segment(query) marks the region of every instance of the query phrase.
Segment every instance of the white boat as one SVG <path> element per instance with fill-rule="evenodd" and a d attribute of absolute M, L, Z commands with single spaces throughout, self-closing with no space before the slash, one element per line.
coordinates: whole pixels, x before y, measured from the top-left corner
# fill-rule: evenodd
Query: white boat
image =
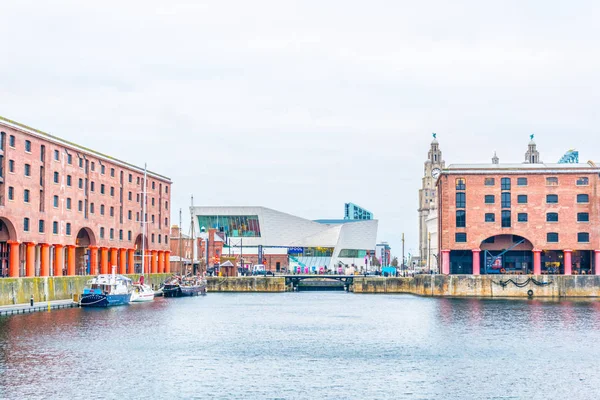
<path fill-rule="evenodd" d="M 145 262 L 145 247 L 144 249 L 145 240 L 142 240 L 142 273 L 139 282 L 133 283 L 133 290 L 131 298 L 131 302 L 149 302 L 154 300 L 155 293 L 153 289 L 148 285 L 144 284 Z M 144 170 L 143 197 L 143 210 L 142 215 L 146 215 L 146 205 L 147 199 L 146 186 L 147 182 L 146 165 Z M 142 222 L 142 233 L 143 237 L 146 237 L 146 222 Z"/>
<path fill-rule="evenodd" d="M 133 289 L 131 298 L 131 302 L 144 302 L 153 301 L 155 296 L 154 291 L 149 285 L 142 284 L 142 283 L 137 282 L 132 285 Z"/>

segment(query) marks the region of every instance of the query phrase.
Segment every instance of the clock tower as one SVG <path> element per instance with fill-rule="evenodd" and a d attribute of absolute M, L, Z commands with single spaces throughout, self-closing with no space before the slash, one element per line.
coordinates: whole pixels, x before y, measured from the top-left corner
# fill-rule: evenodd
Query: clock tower
<path fill-rule="evenodd" d="M 422 187 L 419 191 L 419 249 L 421 266 L 431 266 L 438 263 L 428 263 L 429 253 L 435 254 L 431 252 L 430 245 L 428 238 L 428 232 L 427 225 L 432 226 L 432 223 L 427 224 L 428 217 L 431 220 L 437 212 L 436 182 L 441 170 L 445 167 L 445 163 L 442 158 L 442 153 L 435 133 L 434 133 L 427 159 L 424 164 L 424 175 L 422 179 Z M 437 248 L 437 230 L 434 244 L 434 238 L 431 238 L 431 248 Z"/>

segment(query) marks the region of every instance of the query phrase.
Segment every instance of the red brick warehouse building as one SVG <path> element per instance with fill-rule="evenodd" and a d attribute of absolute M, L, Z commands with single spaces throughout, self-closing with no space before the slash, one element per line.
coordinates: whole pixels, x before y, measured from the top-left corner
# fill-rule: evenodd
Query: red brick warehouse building
<path fill-rule="evenodd" d="M 0 273 L 4 276 L 19 277 L 75 275 L 110 273 L 113 265 L 119 273 L 139 272 L 141 263 L 142 241 L 145 240 L 146 260 L 151 272 L 169 272 L 169 230 L 170 178 L 151 172 L 147 172 L 147 238 L 142 236 L 143 169 L 18 123 L 0 117 Z"/>
<path fill-rule="evenodd" d="M 496 274 L 500 273 L 529 274 L 600 274 L 600 247 L 598 229 L 600 218 L 599 209 L 599 179 L 600 169 L 594 163 L 582 164 L 547 164 L 540 162 L 536 146 L 532 139 L 523 164 L 500 164 L 495 156 L 491 164 L 451 165 L 442 171 L 437 181 L 439 208 L 438 228 L 441 263 L 441 272 L 447 274 Z"/>

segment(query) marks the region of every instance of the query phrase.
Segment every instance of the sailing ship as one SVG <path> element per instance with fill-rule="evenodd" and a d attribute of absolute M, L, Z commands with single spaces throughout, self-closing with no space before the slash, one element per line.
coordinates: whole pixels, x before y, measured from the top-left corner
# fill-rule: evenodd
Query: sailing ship
<path fill-rule="evenodd" d="M 192 195 L 191 220 L 191 235 L 192 249 L 191 266 L 192 270 L 184 272 L 183 261 L 181 246 L 182 242 L 181 231 L 179 240 L 180 246 L 180 266 L 181 276 L 175 275 L 165 281 L 162 290 L 164 297 L 171 297 L 196 296 L 206 294 L 206 281 L 199 276 L 193 274 L 193 265 L 195 245 L 194 241 L 193 198 Z M 181 210 L 180 212 L 180 228 L 181 226 Z"/>
<path fill-rule="evenodd" d="M 113 274 L 101 274 L 89 280 L 86 284 L 83 294 L 79 303 L 80 307 L 103 307 L 129 304 L 132 293 L 132 280 L 122 275 L 115 274 L 116 267 L 113 267 Z"/>
<path fill-rule="evenodd" d="M 143 191 L 142 212 L 142 260 L 141 265 L 142 269 L 139 281 L 132 285 L 133 289 L 131 298 L 131 302 L 146 302 L 153 301 L 155 296 L 154 290 L 148 285 L 144 284 L 145 264 L 145 246 L 146 230 L 147 221 L 145 221 L 147 200 L 147 169 L 145 164 L 144 171 Z"/>

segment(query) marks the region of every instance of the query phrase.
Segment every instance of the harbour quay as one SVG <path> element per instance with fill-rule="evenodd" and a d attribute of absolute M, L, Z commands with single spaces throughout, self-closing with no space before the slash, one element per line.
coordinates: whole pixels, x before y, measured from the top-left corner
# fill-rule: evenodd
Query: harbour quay
<path fill-rule="evenodd" d="M 51 282 L 64 282 L 55 278 L 67 276 L 70 285 L 78 285 L 79 277 L 110 273 L 113 266 L 119 274 L 141 274 L 142 258 L 146 259 L 147 271 L 155 274 L 170 273 L 170 252 L 169 239 L 171 187 L 170 178 L 17 122 L 0 117 L 0 276 L 4 278 L 31 278 L 33 282 L 45 282 L 45 278 L 54 278 Z M 0 281 L 0 286 L 21 287 L 14 281 Z M 145 213 L 143 192 L 147 193 Z M 9 294 L 15 298 L 22 294 Z"/>

